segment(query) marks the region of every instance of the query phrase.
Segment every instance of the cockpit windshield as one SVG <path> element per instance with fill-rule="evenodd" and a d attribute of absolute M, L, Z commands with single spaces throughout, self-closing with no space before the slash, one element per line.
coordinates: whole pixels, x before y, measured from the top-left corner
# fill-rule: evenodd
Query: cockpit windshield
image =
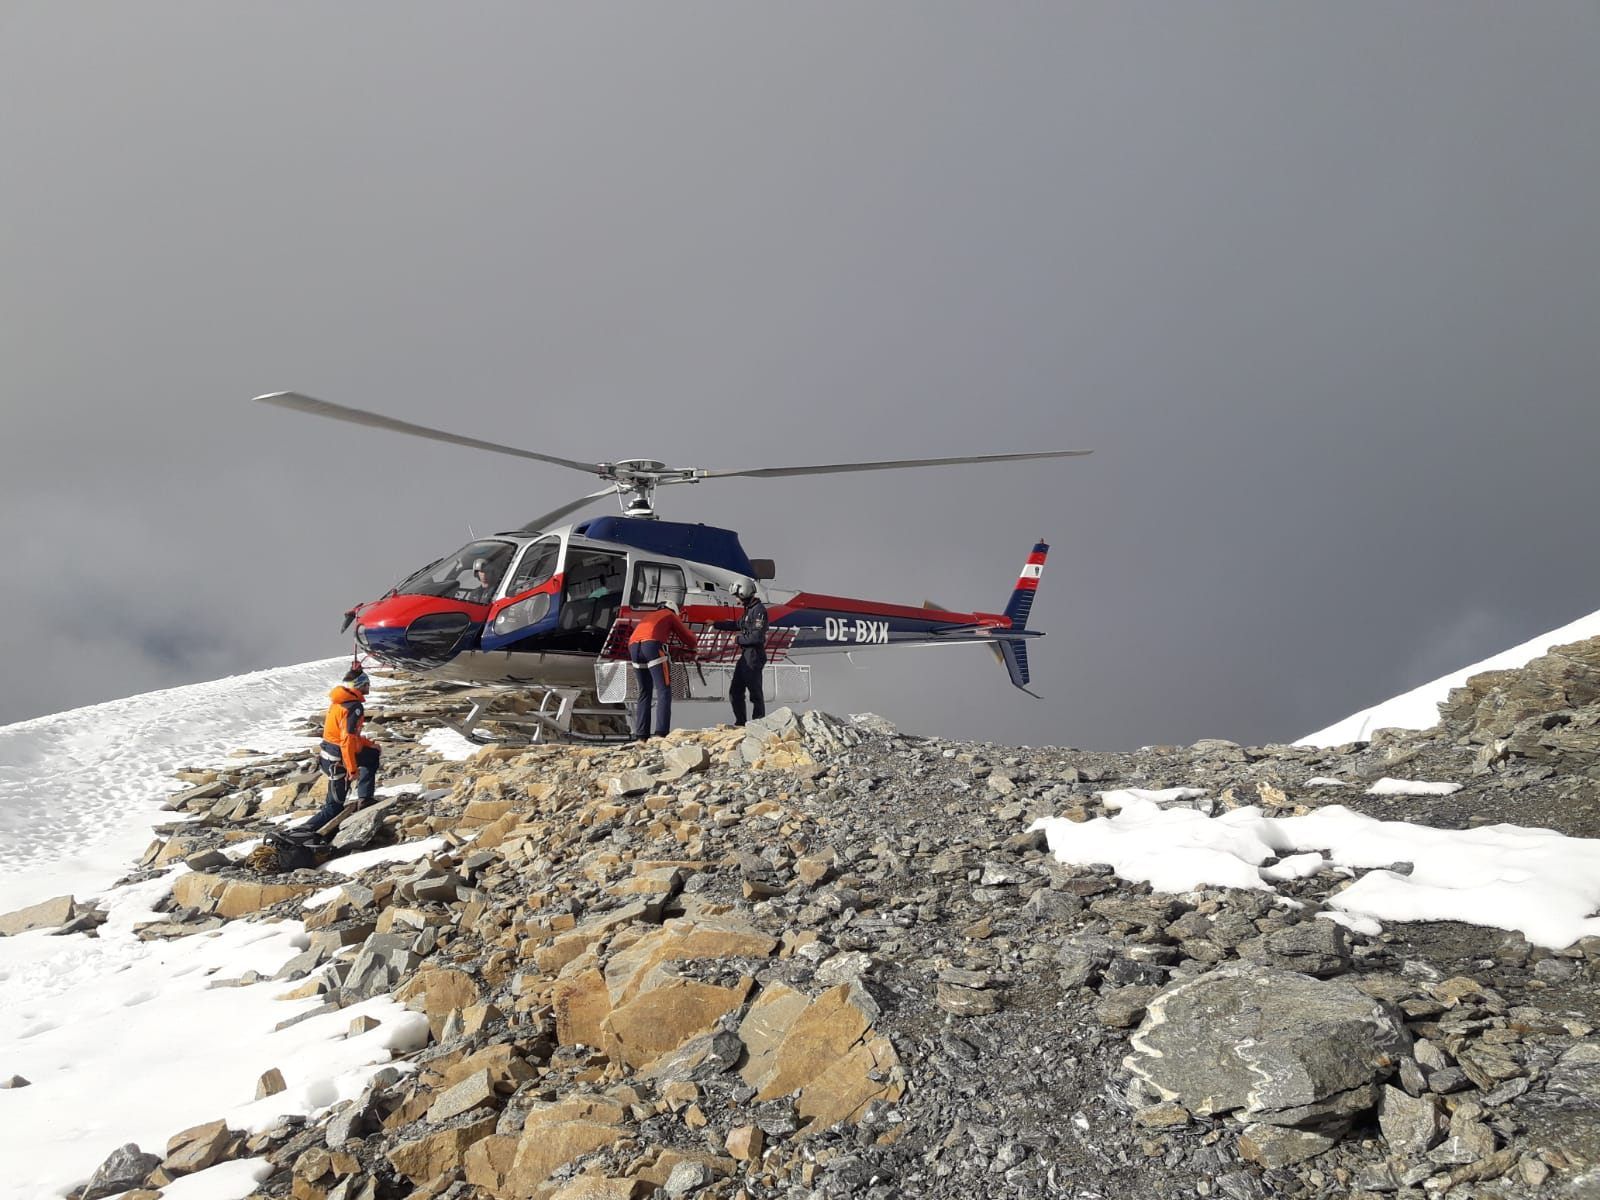
<path fill-rule="evenodd" d="M 404 580 L 395 589 L 396 594 L 432 596 L 478 604 L 488 604 L 516 550 L 515 543 L 496 540 L 478 540 L 470 543 L 455 553 L 438 560 Z"/>

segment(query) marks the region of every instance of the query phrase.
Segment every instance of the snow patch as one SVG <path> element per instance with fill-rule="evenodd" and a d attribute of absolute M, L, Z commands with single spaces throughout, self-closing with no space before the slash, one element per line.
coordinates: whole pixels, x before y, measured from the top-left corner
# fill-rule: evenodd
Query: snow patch
<path fill-rule="evenodd" d="M 1289 881 L 1308 877 L 1319 872 L 1327 865 L 1327 861 L 1319 851 L 1288 856 L 1277 863 L 1261 868 L 1262 877 L 1274 881 Z"/>
<path fill-rule="evenodd" d="M 344 856 L 324 864 L 324 869 L 343 875 L 354 875 L 370 867 L 386 863 L 403 863 L 412 862 L 443 849 L 447 845 L 444 837 L 432 837 L 427 839 L 378 848 Z"/>
<path fill-rule="evenodd" d="M 442 727 L 426 730 L 419 739 L 420 744 L 430 751 L 448 760 L 461 761 L 470 758 L 482 748 L 465 737 L 455 729 Z"/>
<path fill-rule="evenodd" d="M 303 911 L 308 911 L 323 907 L 343 894 L 343 885 L 335 885 L 316 892 L 302 901 L 301 906 Z"/>
<path fill-rule="evenodd" d="M 1205 797 L 1206 790 L 1188 787 L 1176 787 L 1165 789 L 1146 789 L 1136 788 L 1108 790 L 1097 793 L 1107 808 L 1116 811 L 1131 801 L 1151 803 L 1162 806 Z"/>
<path fill-rule="evenodd" d="M 1054 817 L 1035 821 L 1058 861 L 1076 866 L 1107 862 L 1124 879 L 1148 882 L 1159 891 L 1178 893 L 1204 887 L 1268 888 L 1272 882 L 1309 873 L 1313 864 L 1301 855 L 1315 851 L 1322 867 L 1369 872 L 1327 902 L 1330 907 L 1367 921 L 1453 920 L 1521 932 L 1532 944 L 1562 949 L 1586 935 L 1600 935 L 1600 892 L 1600 840 L 1573 838 L 1552 831 L 1501 824 L 1465 830 L 1442 830 L 1407 822 L 1378 820 L 1335 805 L 1301 816 L 1269 818 L 1257 807 L 1242 807 L 1212 818 L 1190 809 L 1163 809 L 1154 801 L 1128 797 L 1116 815 L 1078 823 Z M 1404 862 L 1412 864 L 1410 874 L 1378 869 Z"/>
<path fill-rule="evenodd" d="M 1451 782 L 1432 782 L 1407 780 L 1384 777 L 1368 788 L 1366 794 L 1378 796 L 1443 796 L 1453 794 L 1461 789 L 1462 784 Z"/>
<path fill-rule="evenodd" d="M 255 1185 L 271 1176 L 275 1168 L 266 1158 L 252 1158 L 220 1163 L 202 1171 L 179 1178 L 161 1188 L 162 1200 L 242 1200 L 255 1191 Z"/>
<path fill-rule="evenodd" d="M 424 1043 L 426 1020 L 384 996 L 275 1031 L 277 1023 L 318 1006 L 319 999 L 281 1001 L 284 982 L 232 985 L 250 972 L 269 977 L 307 944 L 300 922 L 231 922 L 214 931 L 170 941 L 139 942 L 132 929 L 143 921 L 163 919 L 153 906 L 167 895 L 182 869 L 102 895 L 108 919 L 95 936 L 33 933 L 0 940 L 0 1064 L 32 1081 L 28 1088 L 0 1092 L 0 1198 L 23 1200 L 58 1195 L 83 1182 L 114 1148 L 128 1142 L 161 1150 L 172 1133 L 222 1116 L 235 1128 L 260 1128 L 285 1112 L 311 1113 L 358 1094 L 375 1071 L 389 1064 L 394 1050 L 410 1051 Z M 237 1167 L 194 1186 L 194 1197 L 246 1195 L 251 1189 L 233 1190 L 245 1171 Z M 255 1102 L 255 1080 L 273 1066 L 290 1082 L 289 1091 Z M 346 1037 L 350 1021 L 365 1014 L 382 1022 L 364 1035 Z"/>

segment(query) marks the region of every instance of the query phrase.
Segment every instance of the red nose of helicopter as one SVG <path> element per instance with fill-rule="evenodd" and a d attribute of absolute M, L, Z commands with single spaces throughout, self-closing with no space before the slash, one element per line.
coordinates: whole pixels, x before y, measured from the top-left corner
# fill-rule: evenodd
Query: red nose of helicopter
<path fill-rule="evenodd" d="M 489 606 L 416 595 L 392 595 L 351 610 L 357 645 L 365 652 L 392 666 L 423 668 L 435 667 L 477 644 Z"/>
<path fill-rule="evenodd" d="M 515 550 L 514 544 L 497 538 L 476 541 L 408 576 L 383 598 L 347 611 L 345 624 L 355 623 L 355 638 L 359 648 L 392 665 L 419 668 L 434 667 L 477 645 L 496 588 Z"/>

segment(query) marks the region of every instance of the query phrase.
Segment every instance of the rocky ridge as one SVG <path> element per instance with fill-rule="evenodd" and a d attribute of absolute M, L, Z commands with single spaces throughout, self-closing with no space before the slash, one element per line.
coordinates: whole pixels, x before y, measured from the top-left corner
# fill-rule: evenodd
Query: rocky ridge
<path fill-rule="evenodd" d="M 1444 827 L 1511 821 L 1600 836 L 1600 641 L 1559 648 L 1521 671 L 1479 675 L 1449 698 L 1440 727 L 1329 749 L 1204 742 L 1117 754 L 957 743 L 899 733 L 882 720 L 780 712 L 745 730 L 682 731 L 645 745 L 490 747 L 464 762 L 440 762 L 416 742 L 451 700 L 425 685 L 402 685 L 373 707 L 386 748 L 385 783 L 405 786 L 339 832 L 343 849 L 437 837 L 439 849 L 416 862 L 378 864 L 349 879 L 323 870 L 253 876 L 226 854 L 322 798 L 308 754 L 194 773 L 170 807 L 200 817 L 168 827 L 145 855 L 140 877 L 185 862 L 164 917 L 140 931 L 148 939 L 192 936 L 230 920 L 304 920 L 309 947 L 279 973 L 286 991 L 330 1012 L 387 992 L 426 1017 L 427 1043 L 378 1073 L 359 1099 L 252 1134 L 215 1123 L 175 1133 L 165 1150 L 122 1147 L 79 1196 L 153 1197 L 166 1182 L 231 1157 L 264 1156 L 275 1166 L 258 1195 L 316 1200 L 422 1197 L 1008 1197 L 1579 1196 L 1600 1194 L 1599 942 L 1546 951 L 1515 935 L 1448 922 L 1393 925 L 1371 939 L 1318 916 L 1349 875 L 1327 870 L 1282 886 L 1299 909 L 1262 892 L 1215 888 L 1173 895 L 1051 859 L 1033 818 L 1101 816 L 1110 787 L 1195 788 L 1183 802 L 1210 812 L 1248 804 L 1286 815 L 1331 803 Z M 1389 797 L 1310 785 L 1319 776 L 1365 784 L 1398 772 L 1463 785 L 1453 796 Z M 93 932 L 97 914 L 68 903 L 11 922 Z M 267 1071 L 261 1094 L 284 1087 Z"/>

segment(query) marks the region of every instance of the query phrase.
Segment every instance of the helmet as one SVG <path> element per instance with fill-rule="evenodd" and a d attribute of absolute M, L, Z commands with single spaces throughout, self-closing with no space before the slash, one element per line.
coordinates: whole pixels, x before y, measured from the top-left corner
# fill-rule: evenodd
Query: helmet
<path fill-rule="evenodd" d="M 754 584 L 750 581 L 741 579 L 733 584 L 730 590 L 735 597 L 741 600 L 752 598 L 756 595 Z"/>
<path fill-rule="evenodd" d="M 675 598 L 669 598 L 663 601 L 663 607 L 675 614 L 681 614 L 681 603 Z"/>
<path fill-rule="evenodd" d="M 477 571 L 482 571 L 487 572 L 488 566 L 487 559 L 479 558 L 474 561 L 472 570 Z"/>

